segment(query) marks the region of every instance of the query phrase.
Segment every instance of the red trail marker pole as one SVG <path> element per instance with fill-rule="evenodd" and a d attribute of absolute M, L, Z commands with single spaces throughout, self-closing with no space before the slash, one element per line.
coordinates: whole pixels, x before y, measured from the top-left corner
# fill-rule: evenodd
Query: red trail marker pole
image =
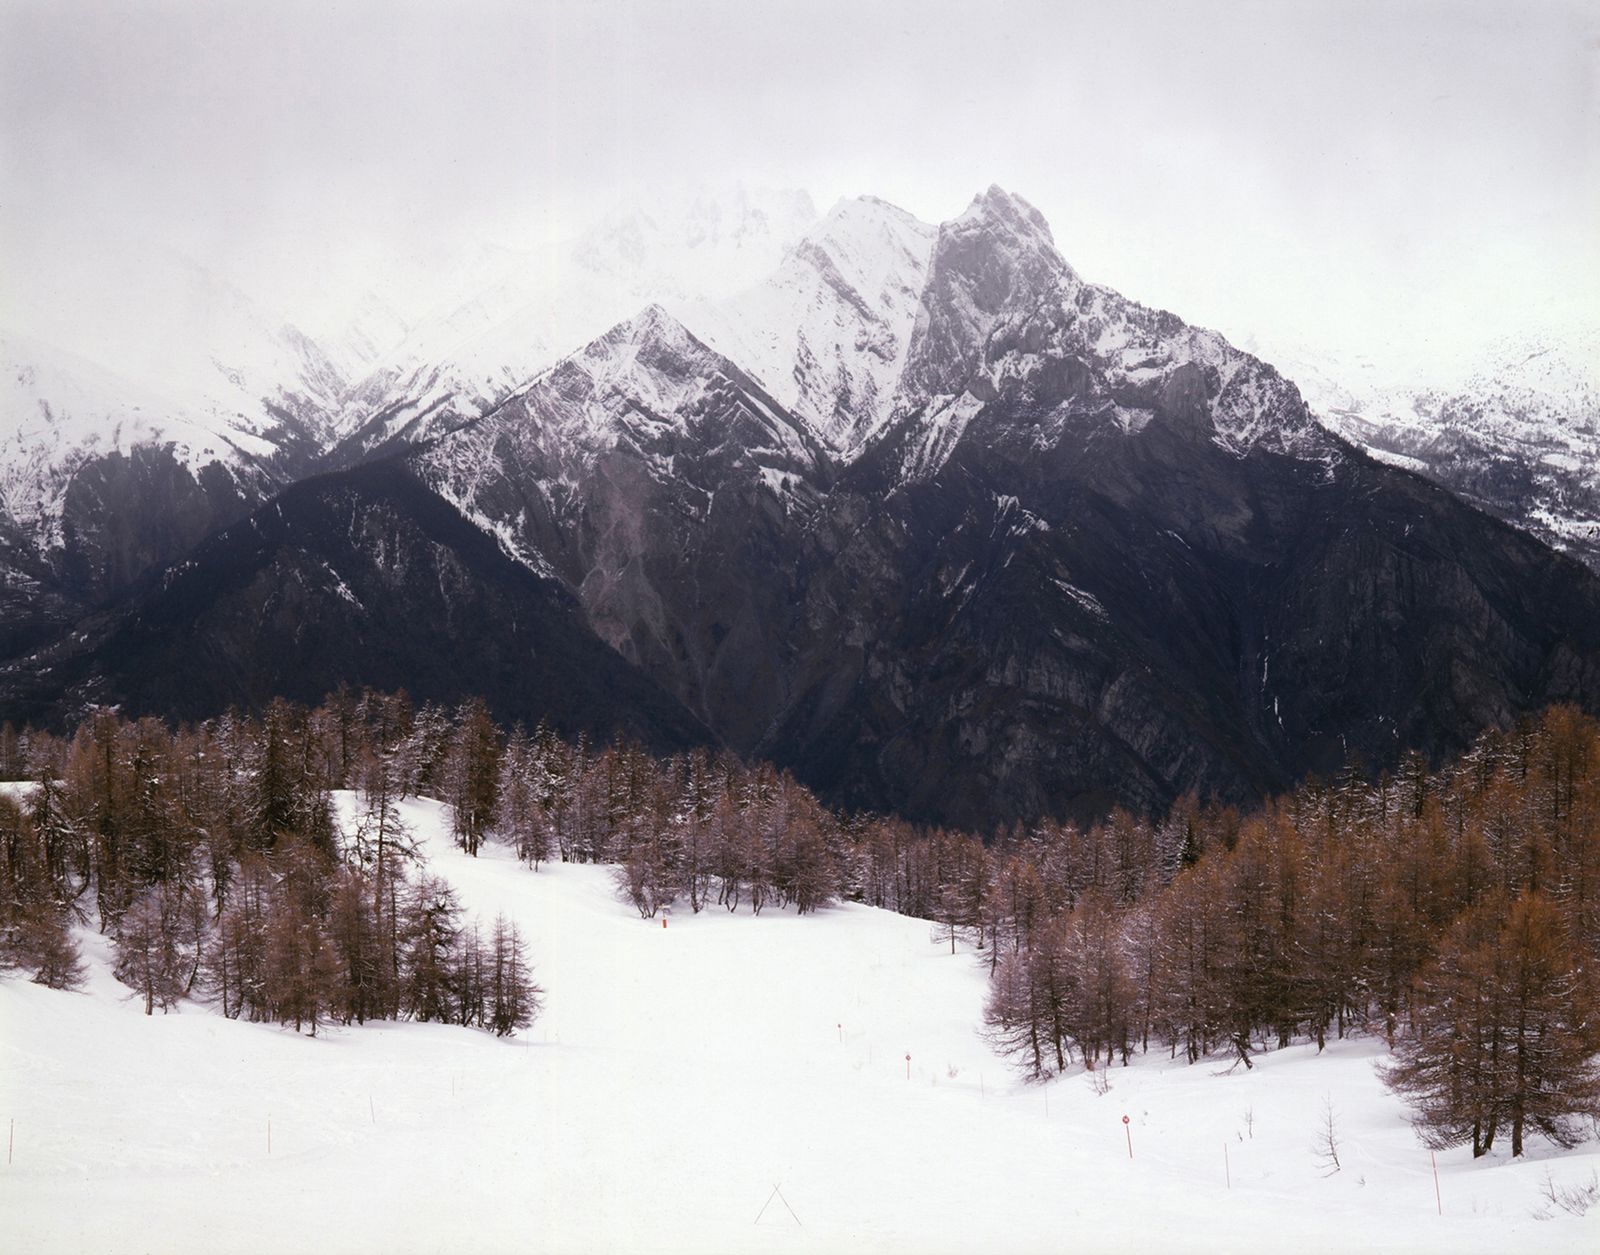
<path fill-rule="evenodd" d="M 910 1053 L 905 1054 L 906 1068 L 906 1078 L 909 1082 L 910 1076 L 910 1065 L 911 1057 Z"/>
<path fill-rule="evenodd" d="M 1130 1160 L 1134 1157 L 1131 1144 L 1131 1138 L 1130 1117 L 1125 1114 L 1122 1118 L 1127 1138 L 1128 1151 Z"/>

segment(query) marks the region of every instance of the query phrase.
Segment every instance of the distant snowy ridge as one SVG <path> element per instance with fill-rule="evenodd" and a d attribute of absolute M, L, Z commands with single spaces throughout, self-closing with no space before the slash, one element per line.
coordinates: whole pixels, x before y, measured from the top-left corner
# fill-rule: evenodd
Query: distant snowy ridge
<path fill-rule="evenodd" d="M 1314 412 L 1330 427 L 1383 460 L 1432 478 L 1475 504 L 1600 569 L 1600 323 L 1527 331 L 1494 339 L 1471 368 L 1449 372 L 1382 372 L 1370 361 L 1289 346 L 1274 352 L 1285 372 L 1299 385 Z"/>
<path fill-rule="evenodd" d="M 816 214 L 806 194 L 741 191 L 615 214 L 576 240 L 530 253 L 482 245 L 429 248 L 398 266 L 344 313 L 323 310 L 314 336 L 170 249 L 128 239 L 87 242 L 41 234 L 24 245 L 7 279 L 18 310 L 28 310 L 27 334 L 4 337 L 7 384 L 0 406 L 0 528 L 7 546 L 7 579 L 46 567 L 110 573 L 98 596 L 197 538 L 188 533 L 236 518 L 239 510 L 310 472 L 436 439 L 495 410 L 561 357 L 658 298 L 700 299 L 735 291 L 771 270 Z M 442 268 L 421 285 L 439 293 L 439 308 L 420 312 L 403 291 L 427 259 Z M 139 510 L 137 544 L 123 544 L 118 511 Z M 105 454 L 142 457 L 138 470 L 106 464 Z M 162 465 L 173 458 L 192 483 L 169 482 Z M 126 551 L 108 563 L 107 548 Z"/>

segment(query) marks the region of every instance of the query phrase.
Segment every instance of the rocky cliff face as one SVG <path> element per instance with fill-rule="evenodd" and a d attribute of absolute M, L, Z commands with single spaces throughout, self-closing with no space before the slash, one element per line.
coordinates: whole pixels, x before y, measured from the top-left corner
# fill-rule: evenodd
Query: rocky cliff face
<path fill-rule="evenodd" d="M 418 700 L 454 700 L 468 693 L 482 694 L 505 719 L 546 720 L 569 736 L 629 737 L 661 751 L 701 743 L 710 735 L 693 716 L 588 631 L 576 604 L 560 585 L 509 559 L 490 538 L 392 464 L 304 481 L 198 547 L 182 562 L 147 580 L 123 603 L 81 622 L 72 636 L 0 667 L 0 701 L 9 717 L 69 722 L 93 704 L 116 704 L 129 713 L 184 718 L 208 717 L 231 704 L 260 705 L 277 695 L 314 702 L 340 683 L 410 691 Z"/>
<path fill-rule="evenodd" d="M 1588 620 L 1600 602 L 1582 570 L 1415 479 L 1347 451 L 1333 467 L 1260 449 L 1241 456 L 1194 430 L 1194 414 L 1160 404 L 1140 431 L 1083 430 L 1034 455 L 1028 471 L 986 427 L 1016 418 L 1003 394 L 974 420 L 936 473 L 881 496 L 900 460 L 853 468 L 831 495 L 813 538 L 797 694 L 760 748 L 837 798 L 977 826 L 1042 812 L 1097 813 L 1114 802 L 1158 810 L 1187 789 L 1241 800 L 1285 785 L 1308 771 L 1332 772 L 1354 751 L 1371 764 L 1391 764 L 1406 746 L 1434 753 L 1459 748 L 1470 732 L 1551 700 L 1600 699 L 1600 640 Z"/>

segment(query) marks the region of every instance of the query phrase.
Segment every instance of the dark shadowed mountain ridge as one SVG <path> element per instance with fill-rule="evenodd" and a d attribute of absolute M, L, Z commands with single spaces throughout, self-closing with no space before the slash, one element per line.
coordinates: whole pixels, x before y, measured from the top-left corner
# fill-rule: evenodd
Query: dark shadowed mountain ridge
<path fill-rule="evenodd" d="M 233 704 L 258 707 L 276 695 L 312 702 L 341 683 L 407 690 L 418 700 L 452 700 L 479 693 L 506 719 L 544 720 L 568 735 L 627 736 L 661 751 L 704 742 L 710 736 L 696 719 L 587 630 L 578 607 L 562 587 L 503 554 L 495 541 L 392 462 L 304 481 L 195 549 L 188 558 L 143 583 L 132 598 L 85 623 L 73 637 L 4 667 L 0 680 L 7 716 L 60 721 L 95 703 L 117 704 L 129 713 L 199 719 Z"/>

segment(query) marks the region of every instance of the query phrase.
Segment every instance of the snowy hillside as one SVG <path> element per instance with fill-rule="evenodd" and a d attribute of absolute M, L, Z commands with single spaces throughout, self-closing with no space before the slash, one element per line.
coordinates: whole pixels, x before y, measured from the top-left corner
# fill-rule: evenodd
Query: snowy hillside
<path fill-rule="evenodd" d="M 1249 1071 L 1147 1058 L 1111 1071 L 1103 1094 L 1079 1070 L 1045 1088 L 1020 1083 L 974 1031 L 987 983 L 983 962 L 932 939 L 927 923 L 853 905 L 805 918 L 778 911 L 673 915 L 666 929 L 617 902 L 605 868 L 555 865 L 533 874 L 495 845 L 474 861 L 448 847 L 442 807 L 413 800 L 405 814 L 471 913 L 506 913 L 524 929 L 547 1008 L 531 1030 L 507 1042 L 475 1030 L 411 1023 L 324 1030 L 317 1037 L 226 1019 L 199 1005 L 154 1018 L 108 972 L 105 944 L 87 937 L 92 975 L 83 993 L 53 992 L 9 976 L 0 982 L 0 1113 L 12 1138 L 0 1188 L 8 1248 L 33 1252 L 182 1250 L 495 1251 L 1140 1251 L 1264 1249 L 1487 1252 L 1593 1250 L 1597 1216 L 1541 1219 L 1545 1178 L 1583 1186 L 1600 1162 L 1595 1143 L 1563 1156 L 1538 1143 L 1524 1162 L 1472 1161 L 1466 1148 L 1439 1155 L 1437 1195 L 1429 1157 L 1372 1071 L 1380 1049 L 1370 1041 L 1270 1052 Z M 1326 1102 L 1336 1115 L 1341 1170 L 1319 1167 L 1313 1144 Z"/>
<path fill-rule="evenodd" d="M 770 271 L 815 215 L 808 195 L 739 190 L 614 214 L 571 241 L 527 253 L 487 244 L 442 245 L 399 260 L 347 309 L 310 311 L 317 339 L 180 254 L 138 239 L 105 238 L 86 245 L 43 228 L 16 242 L 18 261 L 6 278 L 18 311 L 28 310 L 26 336 L 6 332 L 0 342 L 6 385 L 0 396 L 0 525 L 28 568 L 97 573 L 78 595 L 113 593 L 150 566 L 170 561 L 206 532 L 290 481 L 322 466 L 337 445 L 337 464 L 351 464 L 400 442 L 420 442 L 479 417 L 559 357 L 655 299 L 691 300 L 726 295 Z M 106 454 L 149 454 L 137 472 L 104 464 Z M 119 547 L 117 537 L 133 532 L 139 542 Z"/>

